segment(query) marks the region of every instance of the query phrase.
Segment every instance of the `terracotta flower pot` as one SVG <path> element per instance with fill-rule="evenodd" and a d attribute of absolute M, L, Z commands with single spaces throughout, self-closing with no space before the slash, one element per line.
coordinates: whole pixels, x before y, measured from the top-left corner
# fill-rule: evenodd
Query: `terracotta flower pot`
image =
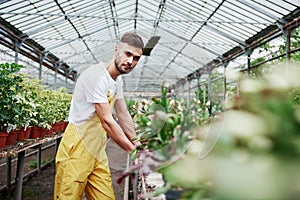
<path fill-rule="evenodd" d="M 48 129 L 46 135 L 50 135 L 49 136 L 53 134 L 54 131 L 53 128 L 49 128 L 51 129 Z"/>
<path fill-rule="evenodd" d="M 5 147 L 7 139 L 8 134 L 5 132 L 0 132 L 0 148 L 1 148 Z"/>
<path fill-rule="evenodd" d="M 48 133 L 48 129 L 44 128 L 41 127 L 40 130 L 40 138 L 44 138 L 47 134 Z"/>
<path fill-rule="evenodd" d="M 16 130 L 12 130 L 14 131 L 10 131 L 8 134 L 7 138 L 6 145 L 14 145 L 16 143 L 17 139 L 18 131 Z"/>
<path fill-rule="evenodd" d="M 41 127 L 33 126 L 35 127 L 32 127 L 30 135 L 30 138 L 33 139 L 40 138 L 41 136 Z"/>
<path fill-rule="evenodd" d="M 25 132 L 24 139 L 29 139 L 30 137 L 32 127 L 27 127 L 27 128 Z"/>
<path fill-rule="evenodd" d="M 55 131 L 56 133 L 60 131 L 60 126 L 58 122 L 57 122 L 52 125 L 54 133 Z"/>
<path fill-rule="evenodd" d="M 24 140 L 25 132 L 23 128 L 21 128 L 18 133 L 17 137 L 17 141 L 23 141 Z"/>
<path fill-rule="evenodd" d="M 59 131 L 64 131 L 65 125 L 64 121 L 59 121 L 61 122 L 57 122 L 59 123 L 59 128 L 60 126 Z"/>
<path fill-rule="evenodd" d="M 67 127 L 69 122 L 65 121 L 64 122 L 64 128 L 63 130 L 64 132 Z"/>

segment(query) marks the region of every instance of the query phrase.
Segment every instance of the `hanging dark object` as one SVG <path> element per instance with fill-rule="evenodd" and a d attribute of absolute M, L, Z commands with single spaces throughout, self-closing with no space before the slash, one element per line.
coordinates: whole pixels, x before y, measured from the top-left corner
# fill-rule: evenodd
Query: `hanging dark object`
<path fill-rule="evenodd" d="M 150 56 L 150 54 L 155 45 L 157 44 L 160 38 L 160 36 L 152 36 L 147 43 L 143 50 L 143 55 L 148 56 Z"/>

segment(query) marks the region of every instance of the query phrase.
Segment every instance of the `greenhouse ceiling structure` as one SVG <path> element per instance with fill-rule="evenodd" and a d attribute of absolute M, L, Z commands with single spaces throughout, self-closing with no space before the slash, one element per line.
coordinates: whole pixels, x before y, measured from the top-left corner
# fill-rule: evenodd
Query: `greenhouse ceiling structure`
<path fill-rule="evenodd" d="M 66 84 L 72 88 L 76 79 L 82 71 L 94 64 L 101 62 L 108 62 L 112 57 L 114 47 L 124 32 L 137 32 L 143 39 L 146 45 L 141 59 L 137 67 L 129 74 L 123 76 L 124 84 L 124 91 L 129 95 L 156 94 L 160 92 L 161 85 L 164 81 L 174 88 L 181 86 L 191 81 L 204 77 L 209 71 L 222 67 L 237 69 L 247 62 L 247 57 L 256 58 L 253 50 L 260 45 L 277 37 L 290 35 L 293 29 L 300 25 L 300 0 L 150 0 L 12 0 L 2 0 L 0 7 L 0 32 L 1 60 L 18 62 L 27 60 L 28 66 L 26 70 L 30 74 L 38 74 L 39 78 L 45 79 L 47 73 L 52 75 L 46 79 L 51 86 Z"/>

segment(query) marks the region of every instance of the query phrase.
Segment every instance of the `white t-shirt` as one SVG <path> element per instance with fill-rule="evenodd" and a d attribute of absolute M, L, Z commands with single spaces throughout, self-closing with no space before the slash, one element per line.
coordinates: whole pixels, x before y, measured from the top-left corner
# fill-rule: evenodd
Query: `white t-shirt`
<path fill-rule="evenodd" d="M 76 125 L 81 125 L 87 121 L 95 114 L 95 110 L 94 103 L 108 103 L 107 94 L 109 88 L 111 98 L 114 94 L 117 89 L 116 99 L 120 99 L 123 98 L 123 92 L 122 88 L 123 84 L 121 76 L 119 76 L 115 82 L 110 75 L 106 69 L 104 64 L 100 63 L 92 66 L 88 68 L 78 77 L 72 99 L 70 111 L 69 116 L 69 122 Z"/>

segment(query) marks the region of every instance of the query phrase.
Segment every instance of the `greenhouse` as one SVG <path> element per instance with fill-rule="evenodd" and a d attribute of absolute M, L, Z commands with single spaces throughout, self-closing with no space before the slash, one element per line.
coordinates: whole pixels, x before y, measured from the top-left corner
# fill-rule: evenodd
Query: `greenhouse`
<path fill-rule="evenodd" d="M 299 199 L 300 193 L 300 100 L 300 0 L 294 0 L 129 0 L 2 0 L 0 6 L 0 200 L 97 199 L 137 200 L 214 199 L 247 199 L 251 200 L 274 199 Z"/>

